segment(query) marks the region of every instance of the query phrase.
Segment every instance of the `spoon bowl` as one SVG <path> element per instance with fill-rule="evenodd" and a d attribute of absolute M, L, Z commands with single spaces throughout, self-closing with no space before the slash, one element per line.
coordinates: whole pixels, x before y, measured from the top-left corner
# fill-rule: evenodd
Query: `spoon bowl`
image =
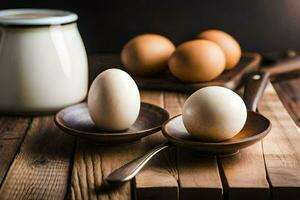
<path fill-rule="evenodd" d="M 219 142 L 209 142 L 203 141 L 196 139 L 190 135 L 184 126 L 182 118 L 182 115 L 178 115 L 172 118 L 165 122 L 162 128 L 162 133 L 168 140 L 170 142 L 176 146 L 181 147 L 187 148 L 211 154 L 224 155 L 229 155 L 237 153 L 239 149 L 247 147 L 251 145 L 265 137 L 271 129 L 271 122 L 261 114 L 252 111 L 248 111 L 246 123 L 241 131 L 231 139 Z"/>

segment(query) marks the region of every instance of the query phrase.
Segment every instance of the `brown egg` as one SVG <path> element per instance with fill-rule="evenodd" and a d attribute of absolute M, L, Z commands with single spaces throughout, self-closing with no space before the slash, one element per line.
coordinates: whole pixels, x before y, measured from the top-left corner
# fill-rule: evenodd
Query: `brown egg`
<path fill-rule="evenodd" d="M 241 49 L 239 43 L 230 35 L 222 31 L 218 30 L 207 30 L 197 35 L 197 38 L 202 39 L 213 41 L 219 45 L 223 51 L 225 55 L 226 61 L 226 69 L 231 69 L 235 67 L 238 63 L 241 57 Z"/>
<path fill-rule="evenodd" d="M 192 40 L 179 45 L 175 51 L 171 56 L 168 63 L 170 71 L 174 76 L 183 81 L 190 82 L 198 82 L 209 81 L 214 79 L 222 73 L 225 67 L 225 57 L 223 52 L 219 46 L 215 43 L 207 40 Z"/>
<path fill-rule="evenodd" d="M 154 74 L 162 71 L 168 68 L 167 64 L 169 56 L 174 52 L 175 48 L 172 42 L 165 37 L 160 35 L 154 34 L 144 34 L 135 37 L 128 42 L 123 48 L 121 54 L 121 60 L 127 71 L 134 74 L 139 75 L 146 76 Z"/>

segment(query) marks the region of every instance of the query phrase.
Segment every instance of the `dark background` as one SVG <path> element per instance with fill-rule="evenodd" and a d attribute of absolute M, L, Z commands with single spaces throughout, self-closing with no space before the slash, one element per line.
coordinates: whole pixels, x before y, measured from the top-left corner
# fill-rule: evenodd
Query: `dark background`
<path fill-rule="evenodd" d="M 216 28 L 224 30 L 234 36 L 241 44 L 243 50 L 265 52 L 286 50 L 292 48 L 300 51 L 300 1 L 296 0 L 228 0 L 224 1 L 216 0 L 154 0 L 150 1 L 134 0 L 110 0 L 104 1 L 100 0 L 96 1 L 87 0 L 83 1 L 75 0 L 71 1 L 57 0 L 0 0 L 0 9 L 15 8 L 49 8 L 64 9 L 76 12 L 79 16 L 79 28 L 86 46 L 88 53 L 109 52 L 119 52 L 128 39 L 140 33 L 157 33 L 162 34 L 168 37 L 176 44 L 192 38 L 200 31 L 211 28 Z"/>

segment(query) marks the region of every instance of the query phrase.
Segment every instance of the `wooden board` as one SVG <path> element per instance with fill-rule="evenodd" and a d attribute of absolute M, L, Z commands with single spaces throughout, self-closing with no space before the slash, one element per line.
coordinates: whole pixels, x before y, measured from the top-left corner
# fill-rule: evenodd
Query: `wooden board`
<path fill-rule="evenodd" d="M 4 181 L 0 190 L 0 200 L 21 199 L 64 199 L 66 194 L 71 157 L 73 153 L 74 138 L 60 131 L 54 124 L 53 117 L 37 117 L 39 118 L 34 118 L 22 145 L 19 152 L 13 162 Z"/>
<path fill-rule="evenodd" d="M 261 56 L 256 53 L 243 53 L 242 57 L 238 66 L 231 70 L 223 72 L 220 76 L 213 80 L 208 82 L 196 83 L 186 83 L 182 82 L 177 79 L 168 71 L 164 73 L 155 75 L 154 77 L 140 77 L 132 75 L 133 78 L 136 82 L 140 89 L 162 90 L 166 90 L 180 92 L 193 92 L 200 88 L 207 86 L 216 85 L 223 86 L 232 89 L 236 89 L 240 85 L 244 75 L 248 73 L 257 69 L 259 64 L 261 60 Z M 90 77 L 90 80 L 93 80 L 95 76 L 104 70 L 110 68 L 115 67 L 123 69 L 122 65 L 118 56 L 114 55 L 108 55 L 100 57 L 91 57 L 90 65 L 98 67 L 91 69 L 93 76 Z"/>
<path fill-rule="evenodd" d="M 300 134 L 299 129 L 289 115 L 280 101 L 273 87 L 269 85 L 266 91 L 259 108 L 264 115 L 269 118 L 272 124 L 272 129 L 270 133 L 263 141 L 263 146 L 264 156 L 267 174 L 271 188 L 272 199 L 299 199 L 300 193 Z"/>

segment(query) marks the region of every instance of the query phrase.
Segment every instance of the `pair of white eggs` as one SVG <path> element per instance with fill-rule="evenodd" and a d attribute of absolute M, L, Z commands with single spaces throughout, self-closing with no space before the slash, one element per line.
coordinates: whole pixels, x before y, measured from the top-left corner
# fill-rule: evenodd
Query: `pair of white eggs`
<path fill-rule="evenodd" d="M 191 95 L 184 104 L 182 117 L 184 125 L 189 133 L 194 137 L 206 141 L 222 141 L 230 138 L 237 134 L 243 127 L 246 121 L 247 115 L 247 109 L 242 99 L 234 92 L 226 88 L 217 86 L 211 86 L 200 89 Z M 135 122 L 138 117 L 140 109 L 140 96 L 138 88 L 136 84 L 129 74 L 119 69 L 112 68 L 105 71 L 98 75 L 91 85 L 88 96 L 88 108 L 92 119 L 99 128 L 108 131 L 122 131 L 127 129 Z"/>

